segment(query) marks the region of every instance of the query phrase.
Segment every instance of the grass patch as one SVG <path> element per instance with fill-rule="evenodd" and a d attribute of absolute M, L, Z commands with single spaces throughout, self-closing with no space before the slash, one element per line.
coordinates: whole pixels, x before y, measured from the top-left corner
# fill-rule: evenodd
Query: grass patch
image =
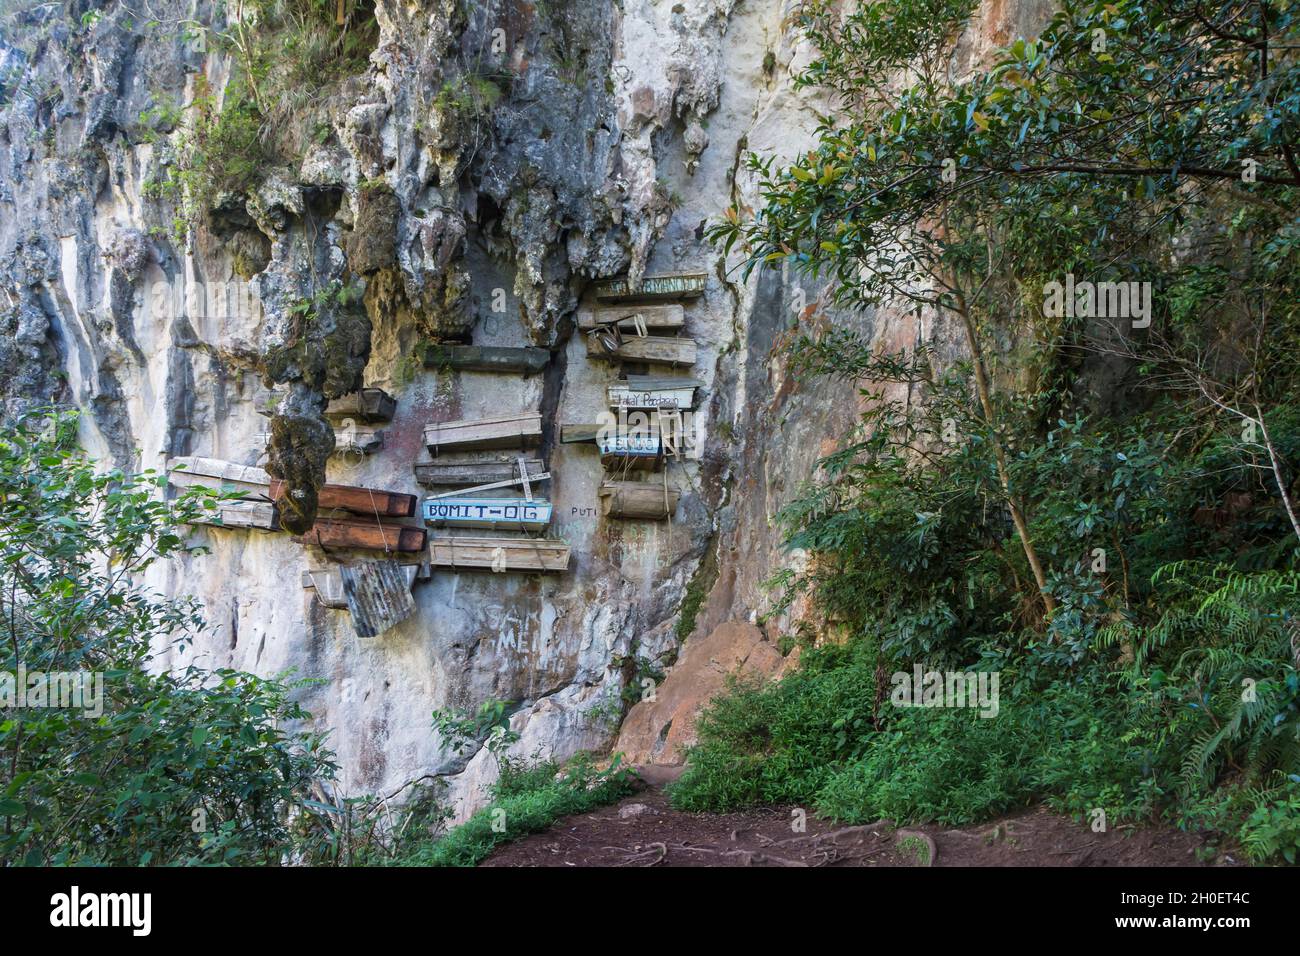
<path fill-rule="evenodd" d="M 556 762 L 546 762 L 526 769 L 504 763 L 501 778 L 493 788 L 490 803 L 436 842 L 418 850 L 396 864 L 407 866 L 474 866 L 483 861 L 495 848 L 546 828 L 561 817 L 589 811 L 614 802 L 635 791 L 638 781 L 631 770 L 621 766 L 617 760 L 609 769 L 596 769 L 589 755 L 578 755 L 563 770 Z"/>

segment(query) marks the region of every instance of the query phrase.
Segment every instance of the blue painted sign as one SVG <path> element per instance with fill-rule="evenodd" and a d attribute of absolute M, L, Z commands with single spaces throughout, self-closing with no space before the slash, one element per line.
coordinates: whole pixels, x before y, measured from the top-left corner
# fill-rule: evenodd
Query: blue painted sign
<path fill-rule="evenodd" d="M 635 430 L 627 432 L 598 435 L 597 442 L 602 455 L 619 455 L 633 457 L 658 457 L 660 450 L 660 434 L 656 431 Z"/>
<path fill-rule="evenodd" d="M 469 527 L 523 527 L 533 529 L 543 528 L 551 521 L 552 505 L 545 499 L 500 498 L 441 497 L 426 499 L 423 504 L 423 517 L 427 524 Z"/>

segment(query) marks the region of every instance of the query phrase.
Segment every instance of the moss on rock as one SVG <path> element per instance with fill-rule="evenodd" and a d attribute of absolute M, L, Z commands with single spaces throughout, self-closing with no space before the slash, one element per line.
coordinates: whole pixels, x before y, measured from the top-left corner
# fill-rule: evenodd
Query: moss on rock
<path fill-rule="evenodd" d="M 294 534 L 305 534 L 314 525 L 318 504 L 318 495 L 325 471 L 325 464 L 335 445 L 333 429 L 321 418 L 303 414 L 278 414 L 271 419 L 267 472 L 286 483 L 287 491 L 280 501 L 280 515 L 282 527 Z"/>

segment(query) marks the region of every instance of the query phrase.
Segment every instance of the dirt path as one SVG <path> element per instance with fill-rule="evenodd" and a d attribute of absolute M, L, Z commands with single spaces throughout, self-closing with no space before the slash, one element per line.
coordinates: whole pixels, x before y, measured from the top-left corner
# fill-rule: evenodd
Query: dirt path
<path fill-rule="evenodd" d="M 1235 865 L 1230 855 L 1203 860 L 1204 838 L 1173 829 L 1118 827 L 1101 834 L 1040 807 L 977 826 L 953 829 L 931 826 L 894 829 L 885 824 L 847 828 L 808 815 L 805 833 L 792 832 L 790 808 L 766 808 L 727 814 L 697 814 L 671 810 L 663 786 L 668 776 L 650 771 L 647 788 L 613 806 L 560 820 L 548 830 L 503 847 L 484 862 L 483 866 L 973 866 L 1180 866 Z"/>

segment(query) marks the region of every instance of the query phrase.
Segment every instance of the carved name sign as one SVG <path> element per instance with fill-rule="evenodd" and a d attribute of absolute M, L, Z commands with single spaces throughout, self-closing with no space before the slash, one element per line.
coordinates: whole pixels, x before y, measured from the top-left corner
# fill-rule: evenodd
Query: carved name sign
<path fill-rule="evenodd" d="M 552 504 L 548 501 L 540 499 L 529 500 L 518 498 L 432 498 L 424 500 L 423 515 L 428 524 L 488 527 L 507 526 L 543 527 L 550 522 L 552 514 Z"/>

